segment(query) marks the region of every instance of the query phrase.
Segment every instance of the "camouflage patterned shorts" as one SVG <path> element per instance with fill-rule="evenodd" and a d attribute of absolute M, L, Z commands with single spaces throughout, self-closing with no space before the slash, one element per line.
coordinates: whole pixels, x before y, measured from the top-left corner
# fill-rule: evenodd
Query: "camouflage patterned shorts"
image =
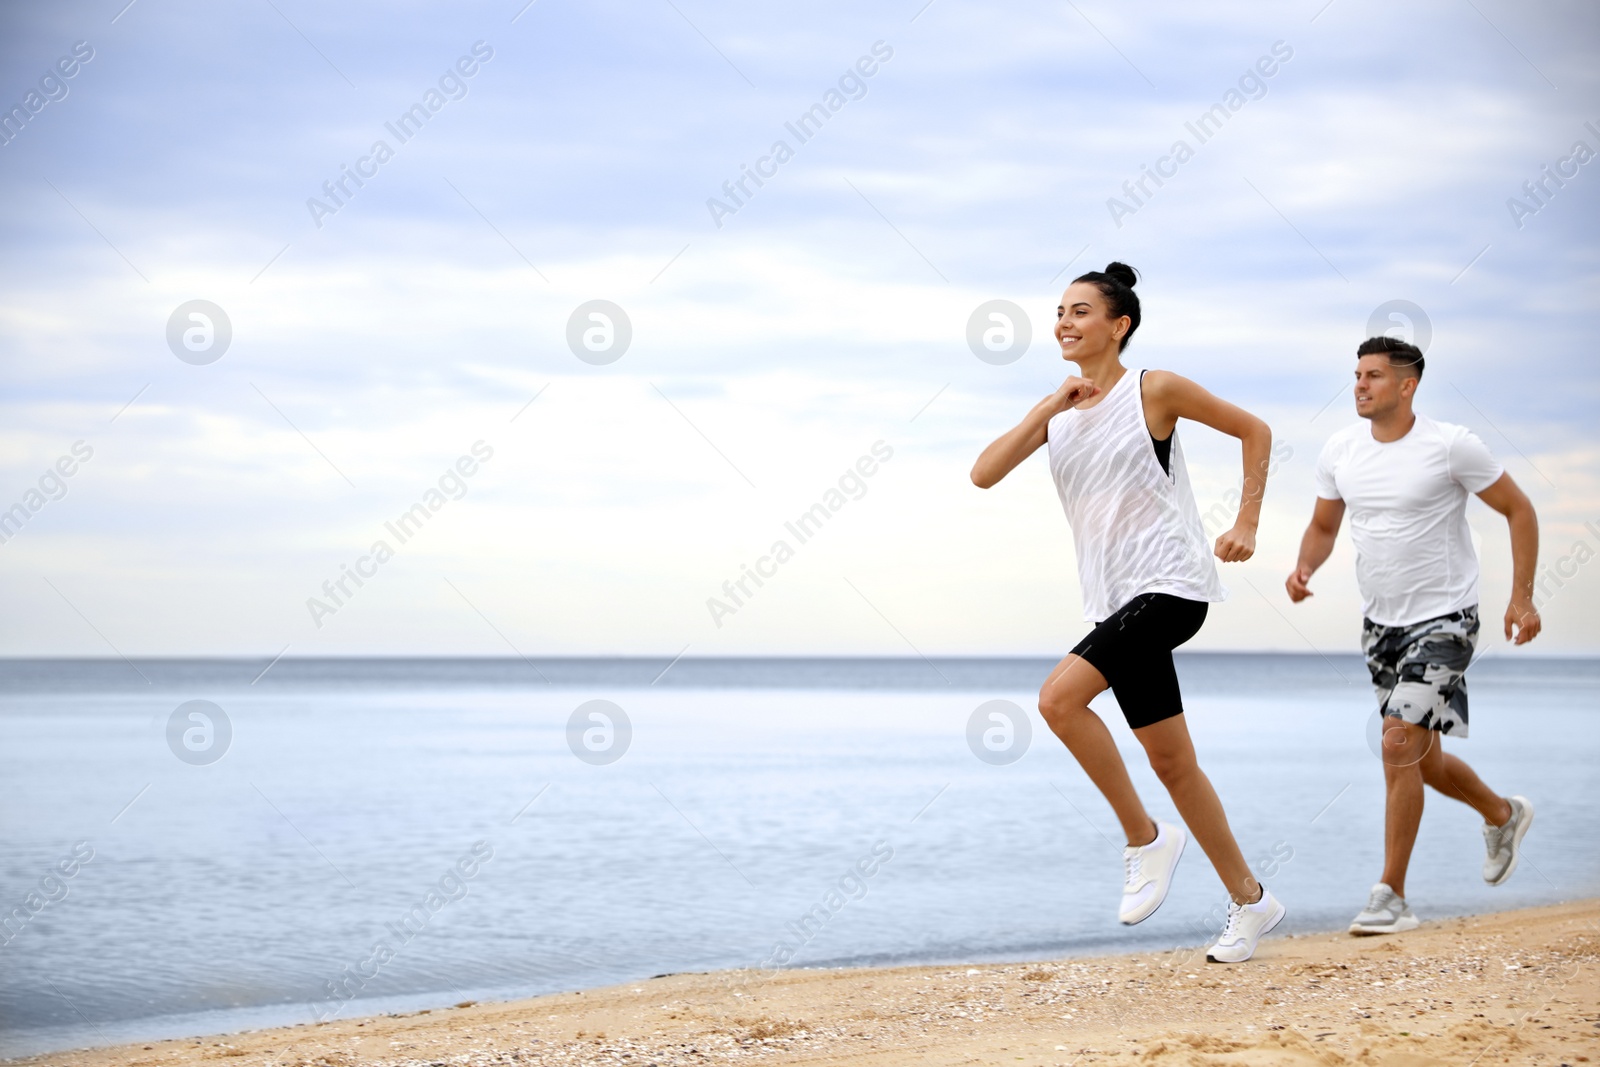
<path fill-rule="evenodd" d="M 1407 626 L 1386 626 L 1363 620 L 1362 646 L 1382 713 L 1455 737 L 1468 736 L 1468 705 L 1465 672 L 1472 659 L 1479 631 L 1478 611 L 1476 605 L 1448 615 Z"/>

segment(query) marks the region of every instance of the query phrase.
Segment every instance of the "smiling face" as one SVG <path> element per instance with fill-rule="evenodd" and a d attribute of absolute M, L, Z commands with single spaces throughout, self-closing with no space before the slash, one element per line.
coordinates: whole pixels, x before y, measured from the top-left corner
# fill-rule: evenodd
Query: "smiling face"
<path fill-rule="evenodd" d="M 1388 354 L 1380 353 L 1360 357 L 1358 361 L 1354 394 L 1358 416 L 1369 419 L 1382 419 L 1397 411 L 1403 404 L 1409 406 L 1419 381 L 1418 377 L 1404 368 L 1391 365 Z"/>
<path fill-rule="evenodd" d="M 1074 361 L 1119 351 L 1121 338 L 1126 335 L 1132 320 L 1126 315 L 1110 318 L 1107 300 L 1098 287 L 1090 282 L 1074 282 L 1064 292 L 1058 313 L 1055 335 L 1065 359 Z"/>

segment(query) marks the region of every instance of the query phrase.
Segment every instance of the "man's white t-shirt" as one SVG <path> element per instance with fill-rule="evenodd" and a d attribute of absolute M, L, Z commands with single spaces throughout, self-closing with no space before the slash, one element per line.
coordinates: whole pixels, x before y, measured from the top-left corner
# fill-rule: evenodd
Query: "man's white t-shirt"
<path fill-rule="evenodd" d="M 1357 575 L 1365 617 L 1380 625 L 1405 626 L 1446 615 L 1477 603 L 1479 569 L 1465 515 L 1467 497 L 1491 486 L 1504 470 L 1477 436 L 1463 426 L 1435 421 L 1419 414 L 1406 437 L 1387 443 L 1374 440 L 1367 420 L 1338 431 L 1323 448 L 1316 471 L 1318 497 L 1346 502 L 1357 559 Z"/>

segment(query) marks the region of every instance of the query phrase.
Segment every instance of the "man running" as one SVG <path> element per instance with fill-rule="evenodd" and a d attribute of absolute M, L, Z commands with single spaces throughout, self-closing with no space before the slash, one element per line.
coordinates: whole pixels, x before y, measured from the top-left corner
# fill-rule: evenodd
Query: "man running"
<path fill-rule="evenodd" d="M 1389 336 L 1368 338 L 1359 346 L 1354 393 L 1357 413 L 1363 420 L 1335 434 L 1324 447 L 1317 466 L 1317 502 L 1286 590 L 1296 604 L 1311 595 L 1309 579 L 1330 555 L 1346 508 L 1350 509 L 1358 585 L 1363 598 L 1363 647 L 1384 720 L 1382 749 L 1387 784 L 1384 875 L 1349 928 L 1352 934 L 1384 934 L 1414 929 L 1419 923 L 1405 900 L 1405 876 L 1423 811 L 1425 784 L 1474 808 L 1485 820 L 1486 857 L 1482 877 L 1491 885 L 1503 884 L 1517 867 L 1520 845 L 1534 818 L 1533 805 L 1523 796 L 1502 797 L 1486 786 L 1462 759 L 1445 753 L 1434 735 L 1468 736 L 1466 673 L 1478 638 L 1478 565 L 1464 511 L 1471 492 L 1509 521 L 1514 589 L 1503 620 L 1505 637 L 1520 646 L 1537 636 L 1542 624 L 1532 598 L 1538 542 L 1537 518 L 1531 502 L 1471 430 L 1414 413 L 1412 404 L 1425 366 L 1421 350 Z"/>

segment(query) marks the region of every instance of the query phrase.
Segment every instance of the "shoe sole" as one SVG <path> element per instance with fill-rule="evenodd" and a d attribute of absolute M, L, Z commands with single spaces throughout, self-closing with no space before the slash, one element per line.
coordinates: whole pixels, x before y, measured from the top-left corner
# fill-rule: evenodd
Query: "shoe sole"
<path fill-rule="evenodd" d="M 1182 828 L 1178 828 L 1182 835 L 1177 855 L 1174 859 L 1166 880 L 1166 885 L 1157 901 L 1145 914 L 1135 919 L 1118 919 L 1124 925 L 1137 925 L 1152 916 L 1164 902 L 1169 891 L 1179 862 L 1187 846 L 1188 835 Z"/>
<path fill-rule="evenodd" d="M 1286 916 L 1286 907 L 1279 902 L 1276 914 L 1261 931 L 1257 936 L 1257 943 L 1272 931 Z M 1214 957 L 1208 952 L 1206 958 L 1208 963 L 1243 963 L 1254 957 L 1255 946 L 1253 946 L 1250 953 L 1241 960 L 1220 960 Z"/>
<path fill-rule="evenodd" d="M 1401 920 L 1397 923 L 1384 926 L 1364 926 L 1354 922 L 1348 929 L 1349 934 L 1360 936 L 1375 936 L 1405 932 L 1415 929 L 1420 925 L 1419 921 L 1413 917 L 1409 921 Z"/>
<path fill-rule="evenodd" d="M 1534 819 L 1534 807 L 1525 797 L 1516 797 L 1523 807 L 1523 817 L 1514 833 L 1511 846 L 1512 854 L 1511 860 L 1506 869 L 1497 879 L 1485 881 L 1491 886 L 1498 886 L 1508 880 L 1517 868 L 1520 856 L 1520 845 Z"/>

